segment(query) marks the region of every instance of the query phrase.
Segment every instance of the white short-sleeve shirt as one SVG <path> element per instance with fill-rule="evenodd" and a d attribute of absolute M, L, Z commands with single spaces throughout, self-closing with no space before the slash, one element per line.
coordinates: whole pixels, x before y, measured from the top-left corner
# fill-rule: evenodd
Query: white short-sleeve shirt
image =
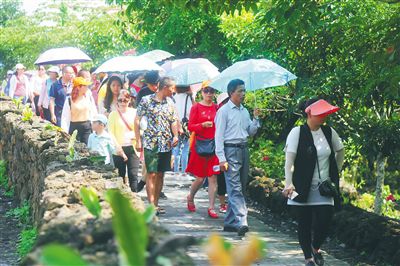
<path fill-rule="evenodd" d="M 301 203 L 288 199 L 288 205 L 333 205 L 333 198 L 321 196 L 318 190 L 318 184 L 323 181 L 329 178 L 329 157 L 331 153 L 331 150 L 327 141 L 321 128 L 317 130 L 311 132 L 313 138 L 314 144 L 317 150 L 317 155 L 321 180 L 320 180 L 318 172 L 318 166 L 315 167 L 308 199 L 306 203 Z M 298 146 L 300 134 L 300 127 L 296 127 L 292 129 L 287 138 L 286 145 L 284 151 L 286 152 L 297 153 Z M 332 127 L 332 145 L 335 152 L 339 151 L 344 148 L 343 144 L 341 140 L 336 131 Z"/>

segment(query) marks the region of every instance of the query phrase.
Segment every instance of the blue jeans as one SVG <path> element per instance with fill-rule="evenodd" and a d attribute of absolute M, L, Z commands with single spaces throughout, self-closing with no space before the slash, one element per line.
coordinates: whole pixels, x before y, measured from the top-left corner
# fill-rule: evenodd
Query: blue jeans
<path fill-rule="evenodd" d="M 235 147 L 226 147 L 224 149 L 227 162 L 229 163 L 228 169 L 225 173 L 225 178 L 228 197 L 228 207 L 224 222 L 225 227 L 226 226 L 238 228 L 241 226 L 247 226 L 247 213 L 248 213 L 247 209 L 244 195 L 246 188 L 248 178 L 249 168 L 249 153 L 247 147 L 243 148 Z"/>
<path fill-rule="evenodd" d="M 179 138 L 179 141 L 177 146 L 173 148 L 172 153 L 174 157 L 174 172 L 179 172 L 179 167 L 181 164 L 181 172 L 185 172 L 186 168 L 187 168 L 189 151 L 189 139 L 185 138 Z"/>

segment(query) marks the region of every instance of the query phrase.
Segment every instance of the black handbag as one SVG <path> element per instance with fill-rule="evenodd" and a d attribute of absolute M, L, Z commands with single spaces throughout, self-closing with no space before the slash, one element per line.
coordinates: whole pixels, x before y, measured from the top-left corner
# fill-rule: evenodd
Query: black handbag
<path fill-rule="evenodd" d="M 182 131 L 183 131 L 181 135 L 179 136 L 183 139 L 185 139 L 185 140 L 190 138 L 190 133 L 188 129 L 188 123 L 189 121 L 186 116 L 187 112 L 187 104 L 189 97 L 192 97 L 189 95 L 187 95 L 185 102 L 185 108 L 183 117 L 181 121 Z"/>
<path fill-rule="evenodd" d="M 200 156 L 205 157 L 213 156 L 215 153 L 215 140 L 213 139 L 202 139 L 196 138 L 195 149 L 196 153 Z"/>
<path fill-rule="evenodd" d="M 330 180 L 330 178 L 319 183 L 318 189 L 321 196 L 332 197 L 336 198 L 337 196 L 338 198 L 338 189 L 335 184 L 335 183 Z M 320 181 L 322 180 L 320 175 L 320 171 L 318 159 L 317 157 L 317 161 L 318 173 Z"/>

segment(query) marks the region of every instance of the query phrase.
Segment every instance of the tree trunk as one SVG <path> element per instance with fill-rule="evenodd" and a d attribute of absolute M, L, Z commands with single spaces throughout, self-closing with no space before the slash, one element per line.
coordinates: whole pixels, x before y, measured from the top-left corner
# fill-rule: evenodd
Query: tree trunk
<path fill-rule="evenodd" d="M 378 214 L 380 215 L 382 211 L 382 205 L 383 201 L 382 196 L 382 192 L 384 184 L 385 168 L 385 166 L 387 158 L 383 156 L 383 155 L 380 151 L 377 156 L 376 175 L 376 187 L 375 194 L 374 209 L 374 213 Z"/>

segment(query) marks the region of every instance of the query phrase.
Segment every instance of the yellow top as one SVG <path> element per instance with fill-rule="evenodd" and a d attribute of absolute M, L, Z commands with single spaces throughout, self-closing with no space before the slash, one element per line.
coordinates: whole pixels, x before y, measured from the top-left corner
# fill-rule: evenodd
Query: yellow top
<path fill-rule="evenodd" d="M 107 83 L 106 83 L 102 85 L 98 92 L 98 97 L 97 101 L 98 105 L 103 102 L 106 96 L 107 87 Z"/>
<path fill-rule="evenodd" d="M 136 115 L 136 109 L 132 108 L 127 108 L 127 112 L 123 113 L 122 114 L 131 129 L 130 131 L 123 121 L 118 111 L 112 111 L 108 118 L 108 132 L 114 136 L 118 144 L 122 146 L 129 146 L 133 145 L 135 148 L 136 141 L 134 131 L 134 123 Z"/>

